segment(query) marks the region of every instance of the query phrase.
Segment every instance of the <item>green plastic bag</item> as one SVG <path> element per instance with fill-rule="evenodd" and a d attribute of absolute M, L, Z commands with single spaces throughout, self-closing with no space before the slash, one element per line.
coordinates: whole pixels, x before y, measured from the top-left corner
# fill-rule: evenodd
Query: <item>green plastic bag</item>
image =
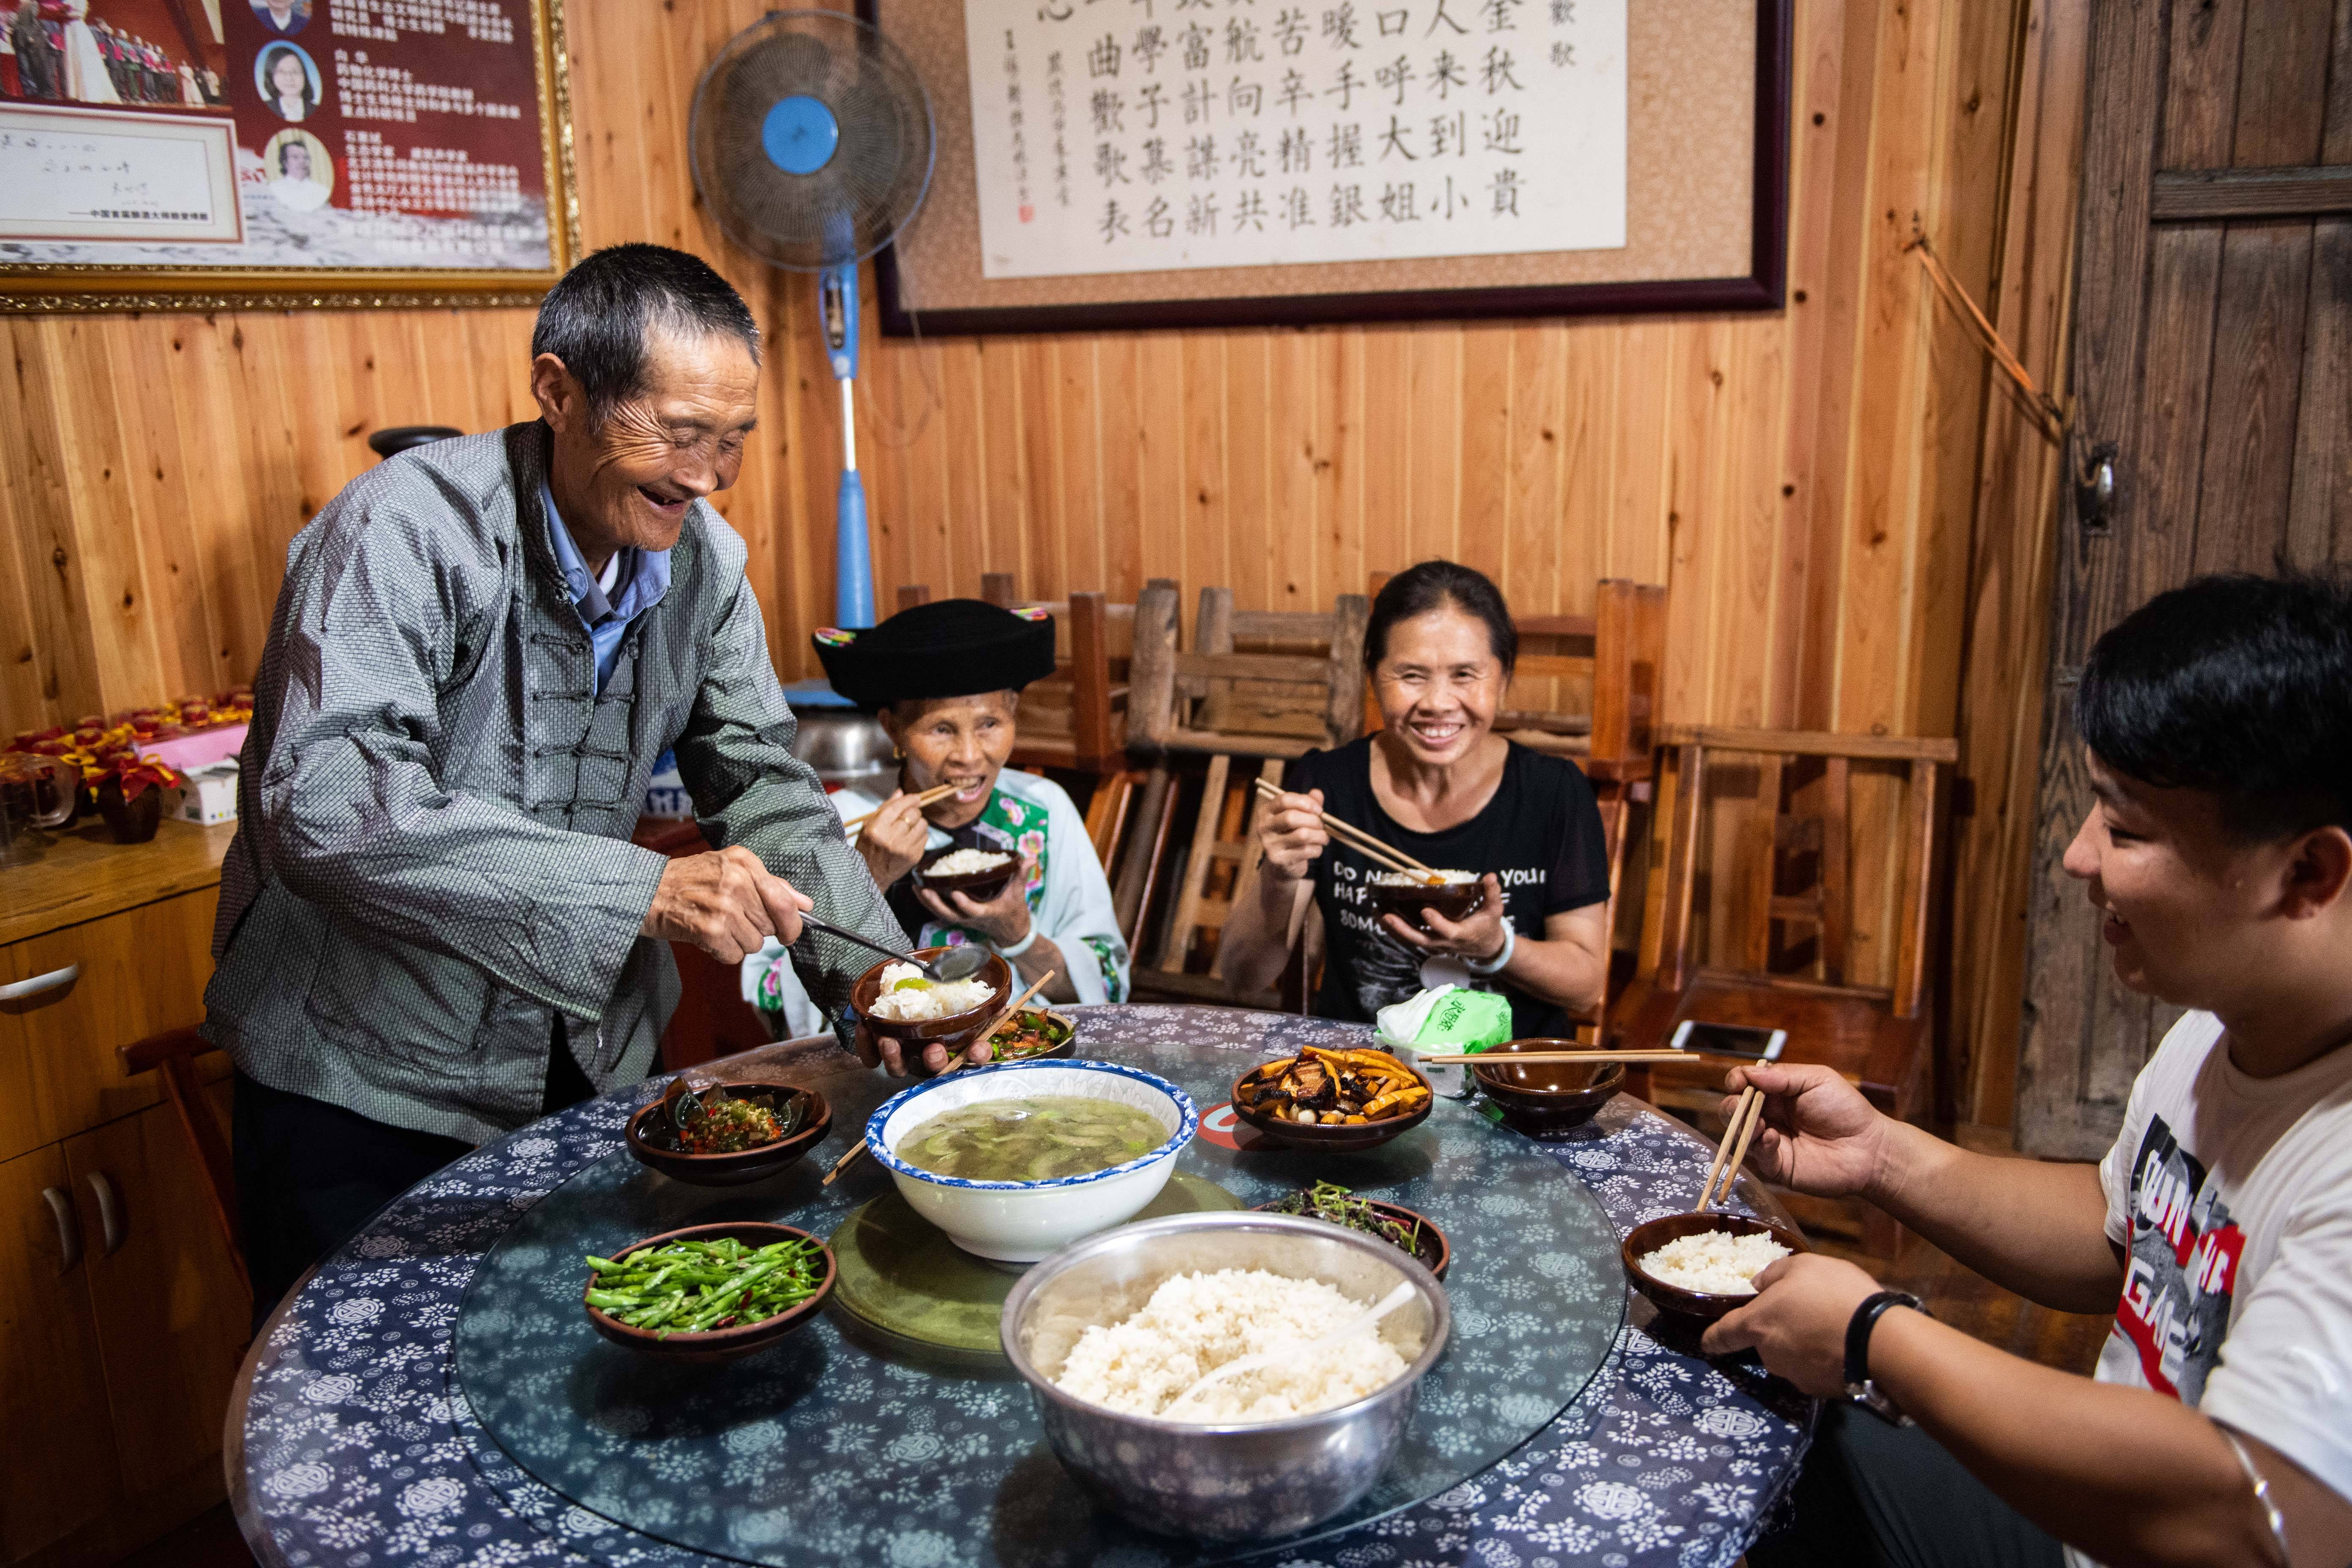
<path fill-rule="evenodd" d="M 1450 987 L 1437 1000 L 1413 1036 L 1413 1046 L 1433 1053 L 1453 1052 L 1475 1053 L 1514 1038 L 1510 1003 L 1496 993 Z"/>

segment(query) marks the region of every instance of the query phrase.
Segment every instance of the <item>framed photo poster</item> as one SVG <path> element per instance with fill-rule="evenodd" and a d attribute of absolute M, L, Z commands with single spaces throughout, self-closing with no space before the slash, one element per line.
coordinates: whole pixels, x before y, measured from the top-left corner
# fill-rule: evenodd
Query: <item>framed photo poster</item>
<path fill-rule="evenodd" d="M 1779 309 L 1784 294 L 1792 0 L 860 0 L 866 15 L 921 66 L 937 120 L 937 165 L 927 205 L 877 260 L 886 331 L 893 335 L 1272 324 L 1420 318 Z"/>
<path fill-rule="evenodd" d="M 0 0 L 0 309 L 26 312 L 299 306 L 518 304 L 534 302 L 578 254 L 560 0 Z"/>

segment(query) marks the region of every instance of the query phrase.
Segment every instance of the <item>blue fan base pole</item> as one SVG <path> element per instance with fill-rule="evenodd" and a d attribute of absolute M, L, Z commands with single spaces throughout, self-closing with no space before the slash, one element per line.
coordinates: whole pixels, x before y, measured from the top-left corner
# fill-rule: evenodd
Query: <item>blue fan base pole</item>
<path fill-rule="evenodd" d="M 875 606 L 865 494 L 859 472 L 850 468 L 842 473 L 837 500 L 836 535 L 836 600 L 835 625 L 845 629 L 867 628 L 875 625 Z"/>

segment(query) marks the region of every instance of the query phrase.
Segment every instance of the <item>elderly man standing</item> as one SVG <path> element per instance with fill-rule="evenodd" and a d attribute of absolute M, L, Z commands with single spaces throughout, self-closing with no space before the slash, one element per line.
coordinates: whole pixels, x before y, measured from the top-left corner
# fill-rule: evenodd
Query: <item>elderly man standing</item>
<path fill-rule="evenodd" d="M 773 936 L 794 948 L 809 992 L 835 1016 L 869 959 L 850 944 L 801 931 L 803 909 L 886 942 L 900 934 L 808 768 L 791 753 L 793 722 L 772 667 L 741 542 L 703 499 L 734 482 L 755 423 L 759 332 L 740 297 L 704 262 L 676 250 L 635 244 L 597 252 L 569 273 L 543 300 L 531 345 L 536 421 L 404 452 L 352 482 L 294 540 L 262 662 L 243 761 L 239 827 L 225 869 L 205 1029 L 235 1062 L 234 1151 L 257 1321 L 306 1269 L 395 1195 L 477 1143 L 647 1070 L 679 989 L 667 942 L 689 942 L 730 965 Z M 656 759 L 671 748 L 715 852 L 673 860 L 629 841 Z"/>

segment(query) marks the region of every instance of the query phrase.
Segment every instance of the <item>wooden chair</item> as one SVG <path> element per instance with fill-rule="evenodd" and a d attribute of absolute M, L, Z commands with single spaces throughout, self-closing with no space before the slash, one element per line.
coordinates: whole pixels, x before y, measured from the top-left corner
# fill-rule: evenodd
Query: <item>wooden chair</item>
<path fill-rule="evenodd" d="M 1340 745 L 1362 733 L 1363 676 L 1361 656 L 1370 601 L 1362 595 L 1342 595 L 1330 613 L 1238 611 L 1230 588 L 1202 588 L 1191 652 L 1179 649 L 1177 634 L 1178 595 L 1172 584 L 1154 584 L 1138 598 L 1131 672 L 1129 748 L 1156 758 L 1170 752 L 1293 759 L 1310 749 Z"/>
<path fill-rule="evenodd" d="M 227 1138 L 205 1100 L 204 1088 L 194 1066 L 195 1058 L 218 1048 L 191 1026 L 169 1031 L 117 1047 L 127 1077 L 161 1069 L 168 1096 L 205 1181 L 211 1206 L 240 1281 L 251 1288 L 242 1247 L 234 1167 Z"/>
<path fill-rule="evenodd" d="M 1675 754 L 1665 873 L 1648 973 L 1638 975 L 1611 1016 L 1609 1043 L 1630 1049 L 1664 1047 L 1684 1019 L 1786 1029 L 1783 1060 L 1832 1067 L 1886 1114 L 1915 1121 L 1928 1112 L 1934 1054 L 1932 994 L 1928 973 L 1929 925 L 1943 873 L 1938 840 L 1938 795 L 1943 770 L 1958 761 L 1955 741 L 1668 725 L 1659 732 Z M 1728 1059 L 1713 1057 L 1704 1066 L 1637 1068 L 1654 1104 L 1714 1114 Z M 1860 1226 L 1871 1251 L 1890 1257 L 1900 1237 L 1892 1222 L 1871 1208 Z M 1871 983 L 1854 978 L 1858 935 L 1892 929 L 1892 941 L 1874 940 Z M 1739 798 L 1752 776 L 1753 801 Z"/>
<path fill-rule="evenodd" d="M 1592 616 L 1521 616 L 1512 618 L 1522 643 L 1511 689 L 1495 728 L 1529 749 L 1575 758 L 1603 799 L 1619 793 L 1647 800 L 1654 757 L 1653 736 L 1663 686 L 1667 589 L 1626 579 L 1601 579 Z M 1379 710 L 1367 691 L 1366 727 L 1379 728 Z M 1367 585 L 1375 597 L 1391 574 L 1373 573 Z M 1572 693 L 1582 693 L 1581 701 L 1564 701 Z"/>

